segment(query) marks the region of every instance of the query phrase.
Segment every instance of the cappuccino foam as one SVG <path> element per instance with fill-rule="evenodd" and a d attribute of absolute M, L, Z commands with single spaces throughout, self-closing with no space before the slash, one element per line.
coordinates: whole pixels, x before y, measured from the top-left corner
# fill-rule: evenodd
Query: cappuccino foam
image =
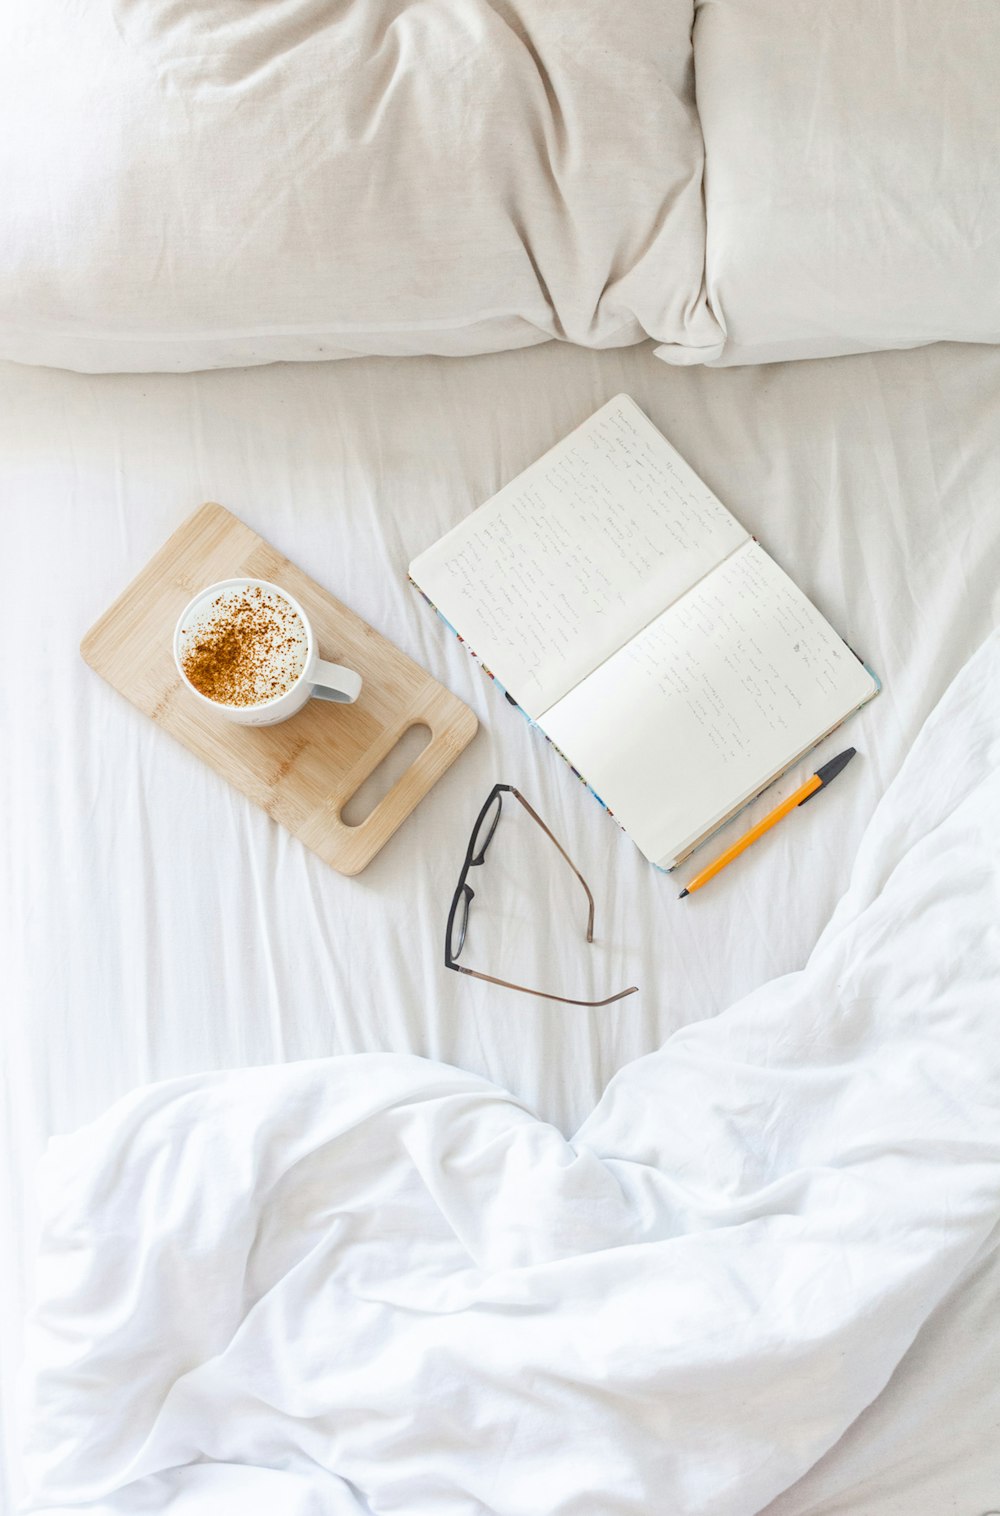
<path fill-rule="evenodd" d="M 306 629 L 300 616 L 286 600 L 272 591 L 255 585 L 228 589 L 196 606 L 179 636 L 180 665 L 191 684 L 205 697 L 220 704 L 242 707 L 261 705 L 286 693 L 296 684 L 305 667 L 308 650 Z"/>

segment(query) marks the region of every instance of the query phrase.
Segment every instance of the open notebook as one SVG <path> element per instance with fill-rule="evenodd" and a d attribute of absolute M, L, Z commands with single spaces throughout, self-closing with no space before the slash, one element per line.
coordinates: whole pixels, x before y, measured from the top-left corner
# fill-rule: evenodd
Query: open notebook
<path fill-rule="evenodd" d="M 410 565 L 410 579 L 571 764 L 654 864 L 669 869 L 879 690 L 878 681 L 781 569 L 711 493 L 628 396 L 618 395 Z"/>

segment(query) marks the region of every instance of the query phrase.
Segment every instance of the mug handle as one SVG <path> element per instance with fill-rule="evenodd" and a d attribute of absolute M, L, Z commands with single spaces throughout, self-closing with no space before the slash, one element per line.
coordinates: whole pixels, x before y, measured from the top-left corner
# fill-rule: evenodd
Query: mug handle
<path fill-rule="evenodd" d="M 319 658 L 311 677 L 313 697 L 337 703 L 354 703 L 359 696 L 362 686 L 362 679 L 358 673 L 341 666 Z"/>

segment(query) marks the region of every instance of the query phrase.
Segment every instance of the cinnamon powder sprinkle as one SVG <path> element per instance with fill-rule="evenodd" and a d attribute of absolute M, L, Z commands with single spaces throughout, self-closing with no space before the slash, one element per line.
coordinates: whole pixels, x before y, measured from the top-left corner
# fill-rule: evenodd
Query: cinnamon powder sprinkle
<path fill-rule="evenodd" d="M 208 610 L 182 631 L 181 665 L 188 680 L 203 695 L 218 703 L 243 707 L 262 704 L 289 690 L 299 677 L 304 666 L 307 648 L 305 631 L 300 617 L 289 604 L 257 586 L 227 592 L 213 599 Z"/>

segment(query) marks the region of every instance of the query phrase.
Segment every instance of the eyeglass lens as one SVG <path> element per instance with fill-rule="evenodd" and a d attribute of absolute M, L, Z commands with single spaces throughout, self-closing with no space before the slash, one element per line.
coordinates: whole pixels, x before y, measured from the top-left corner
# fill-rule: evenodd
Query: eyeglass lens
<path fill-rule="evenodd" d="M 464 945 L 468 923 L 470 903 L 474 893 L 465 884 L 455 904 L 450 925 L 450 936 L 449 945 L 450 955 L 453 961 L 457 961 Z"/>
<path fill-rule="evenodd" d="M 502 795 L 497 793 L 479 819 L 470 843 L 469 866 L 481 865 L 498 824 L 502 806 Z M 457 898 L 451 919 L 449 949 L 452 960 L 457 961 L 464 945 L 468 925 L 470 905 L 475 894 L 466 883 Z"/>
<path fill-rule="evenodd" d="M 481 864 L 498 825 L 502 803 L 502 795 L 498 793 L 494 798 L 478 822 L 470 847 L 470 865 Z"/>

